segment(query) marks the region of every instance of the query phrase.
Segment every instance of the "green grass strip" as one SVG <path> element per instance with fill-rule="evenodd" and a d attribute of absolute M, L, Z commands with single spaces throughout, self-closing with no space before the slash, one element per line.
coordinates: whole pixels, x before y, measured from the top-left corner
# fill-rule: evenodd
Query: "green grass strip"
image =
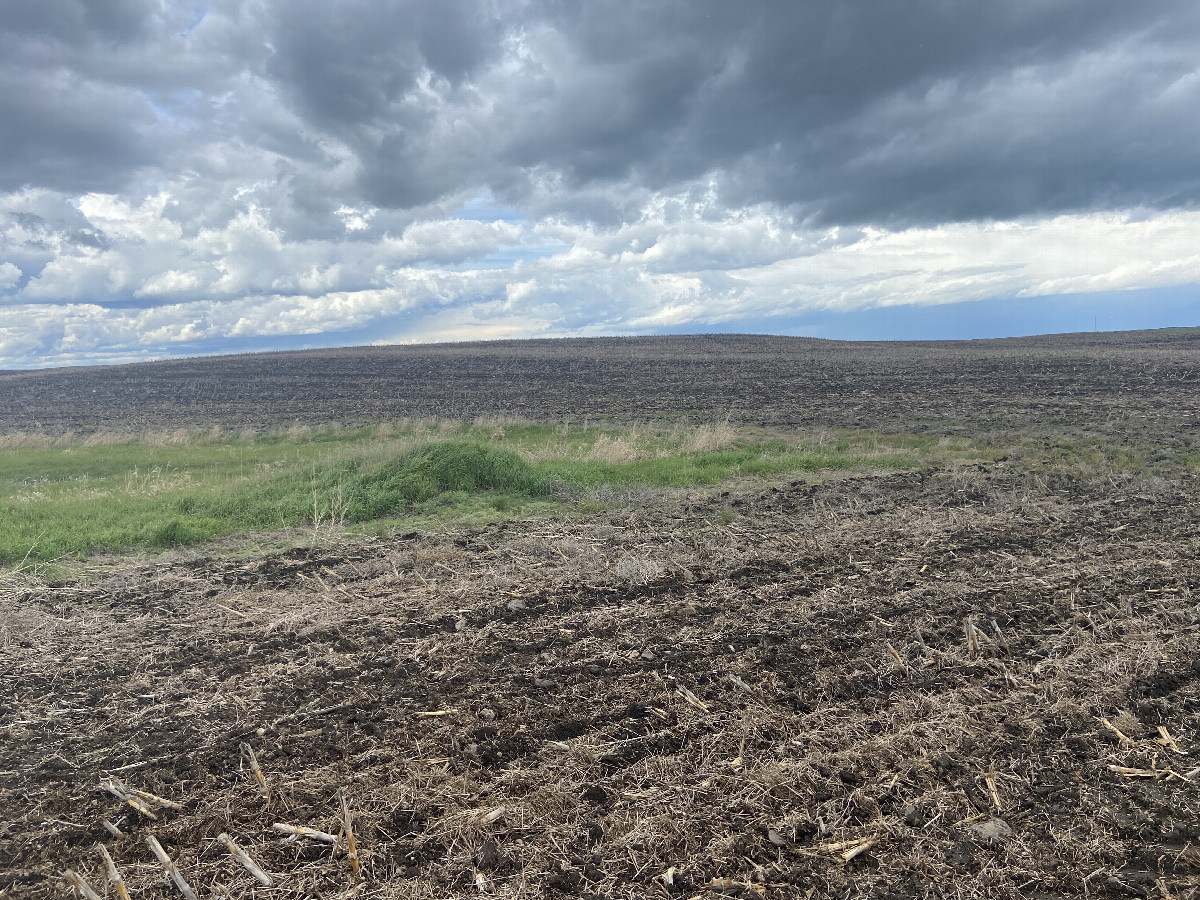
<path fill-rule="evenodd" d="M 1119 447 L 1038 441 L 1018 446 L 973 446 L 969 441 L 918 435 L 813 432 L 785 438 L 721 425 L 671 429 L 591 427 L 522 423 L 464 425 L 444 422 L 412 422 L 357 429 L 303 429 L 271 434 L 224 434 L 217 432 L 104 440 L 0 436 L 0 566 L 83 556 L 100 551 L 119 552 L 174 547 L 235 534 L 274 533 L 297 527 L 320 529 L 355 525 L 374 530 L 416 522 L 424 526 L 449 521 L 477 522 L 504 516 L 603 503 L 606 489 L 677 488 L 716 484 L 733 477 L 763 477 L 842 470 L 900 469 L 1013 455 L 1010 462 L 1032 472 L 1063 468 L 1154 470 L 1161 456 Z M 1166 460 L 1195 468 L 1194 458 Z"/>

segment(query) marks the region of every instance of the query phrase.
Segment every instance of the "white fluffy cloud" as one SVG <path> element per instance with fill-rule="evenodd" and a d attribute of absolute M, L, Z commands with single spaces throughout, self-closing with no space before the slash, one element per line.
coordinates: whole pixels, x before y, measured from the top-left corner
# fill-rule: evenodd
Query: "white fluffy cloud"
<path fill-rule="evenodd" d="M 19 267 L 10 262 L 0 263 L 0 291 L 4 291 L 15 287 L 19 282 L 23 273 Z"/>
<path fill-rule="evenodd" d="M 7 293 L 0 330 L 0 353 L 10 367 L 76 360 L 149 357 L 255 339 L 265 346 L 283 336 L 354 334 L 360 340 L 424 340 L 646 332 L 803 312 L 1125 290 L 1200 282 L 1200 212 L 1105 213 L 893 230 L 874 228 L 806 229 L 765 205 L 721 214 L 677 197 L 655 196 L 634 221 L 609 227 L 559 222 L 482 221 L 445 218 L 414 223 L 396 235 L 364 236 L 350 243 L 329 239 L 289 242 L 251 202 L 223 222 L 186 233 L 170 217 L 171 197 L 160 193 L 136 205 L 94 193 L 72 204 L 84 217 L 72 227 L 104 236 L 103 242 L 72 242 L 69 231 L 42 231 L 47 246 L 59 248 L 21 288 L 22 269 L 9 262 L 0 267 L 0 284 Z"/>
<path fill-rule="evenodd" d="M 182 235 L 182 227 L 162 216 L 170 198 L 166 191 L 146 198 L 137 208 L 113 195 L 90 193 L 80 198 L 76 204 L 81 213 L 96 230 L 110 239 L 134 244 L 171 242 L 179 240 Z"/>

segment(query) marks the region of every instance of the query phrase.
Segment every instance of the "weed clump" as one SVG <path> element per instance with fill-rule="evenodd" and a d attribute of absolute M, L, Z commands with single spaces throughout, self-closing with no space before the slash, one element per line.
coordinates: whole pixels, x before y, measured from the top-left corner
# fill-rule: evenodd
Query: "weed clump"
<path fill-rule="evenodd" d="M 495 492 L 506 495 L 540 496 L 548 492 L 547 482 L 532 466 L 511 450 L 463 441 L 447 441 L 422 446 L 387 463 L 378 470 L 360 476 L 354 490 L 348 492 L 349 500 L 348 518 L 353 521 L 362 521 L 401 511 L 410 505 L 428 500 L 441 493 L 456 492 L 466 493 Z"/>
<path fill-rule="evenodd" d="M 160 524 L 150 527 L 146 536 L 146 542 L 149 546 L 157 548 L 169 548 L 184 545 L 195 539 L 196 536 L 180 518 L 172 518 Z"/>
<path fill-rule="evenodd" d="M 441 490 L 470 492 L 483 491 L 496 491 L 534 496 L 547 493 L 546 479 L 538 474 L 533 467 L 513 451 L 503 448 L 466 442 L 451 441 L 431 444 L 414 451 L 407 462 L 408 467 L 415 473 L 433 480 Z"/>

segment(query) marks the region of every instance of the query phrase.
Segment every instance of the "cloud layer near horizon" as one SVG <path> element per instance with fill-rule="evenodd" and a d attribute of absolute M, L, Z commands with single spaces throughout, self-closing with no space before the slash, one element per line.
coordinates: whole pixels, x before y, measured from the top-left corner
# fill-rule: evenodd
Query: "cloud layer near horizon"
<path fill-rule="evenodd" d="M 0 367 L 124 360 L 253 345 L 301 335 L 397 340 L 642 332 L 834 309 L 1200 284 L 1200 52 L 1200 8 L 1193 3 L 1026 0 L 1005 4 L 823 4 L 513 0 L 319 3 L 308 0 L 225 0 L 203 4 L 150 0 L 50 0 L 16 6 L 0 23 Z"/>

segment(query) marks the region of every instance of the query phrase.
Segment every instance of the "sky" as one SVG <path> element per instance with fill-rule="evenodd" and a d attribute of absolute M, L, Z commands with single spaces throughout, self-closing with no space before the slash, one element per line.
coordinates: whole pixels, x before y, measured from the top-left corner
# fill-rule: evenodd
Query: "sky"
<path fill-rule="evenodd" d="M 968 338 L 1066 331 L 1200 324 L 1200 8 L 1194 0 L 1011 0 L 1001 3 L 721 0 L 0 0 L 0 368 L 31 368 L 270 349 L 508 338 L 739 331 L 871 339 Z"/>

